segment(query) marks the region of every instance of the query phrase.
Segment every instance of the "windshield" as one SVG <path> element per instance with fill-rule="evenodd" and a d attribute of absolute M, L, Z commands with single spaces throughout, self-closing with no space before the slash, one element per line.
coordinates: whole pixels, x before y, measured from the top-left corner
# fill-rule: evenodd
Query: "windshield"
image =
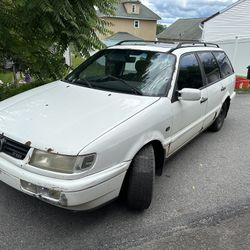
<path fill-rule="evenodd" d="M 173 72 L 175 61 L 175 57 L 170 54 L 157 52 L 136 50 L 107 49 L 96 54 L 72 72 L 66 79 L 68 82 L 86 87 L 118 92 L 138 95 L 155 96 L 166 96 L 166 91 L 170 83 Z"/>

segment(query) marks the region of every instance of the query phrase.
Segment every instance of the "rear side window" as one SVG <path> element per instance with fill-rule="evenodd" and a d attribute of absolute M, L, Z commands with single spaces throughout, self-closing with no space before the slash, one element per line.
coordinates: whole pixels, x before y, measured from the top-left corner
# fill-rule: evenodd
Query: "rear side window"
<path fill-rule="evenodd" d="M 220 68 L 222 77 L 225 78 L 230 75 L 234 73 L 234 71 L 231 64 L 229 59 L 225 53 L 223 52 L 213 52 L 213 53 L 217 60 Z"/>
<path fill-rule="evenodd" d="M 206 77 L 207 83 L 208 84 L 210 84 L 220 80 L 220 70 L 217 62 L 215 58 L 211 52 L 199 52 L 198 55 L 200 59 L 204 69 Z"/>
<path fill-rule="evenodd" d="M 189 55 L 184 55 L 180 60 L 180 66 L 178 80 L 177 87 L 178 85 L 178 90 L 182 90 L 184 88 L 191 88 L 198 89 L 202 87 L 203 85 L 202 76 L 198 61 L 195 55 L 193 54 L 187 54 Z"/>

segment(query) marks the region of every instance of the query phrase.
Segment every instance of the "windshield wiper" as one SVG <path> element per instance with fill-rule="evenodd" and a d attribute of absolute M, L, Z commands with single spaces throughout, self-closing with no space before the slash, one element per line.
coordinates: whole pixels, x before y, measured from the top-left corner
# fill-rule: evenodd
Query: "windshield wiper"
<path fill-rule="evenodd" d="M 128 82 L 120 78 L 116 77 L 112 75 L 107 75 L 99 80 L 101 80 L 101 81 L 107 78 L 110 78 L 118 81 L 123 83 L 125 85 L 136 94 L 139 95 L 143 96 L 143 94 L 140 90 L 135 87 L 131 86 Z"/>
<path fill-rule="evenodd" d="M 82 84 L 86 85 L 90 88 L 94 88 L 93 84 L 89 82 L 86 78 L 82 78 L 80 79 L 79 77 L 78 79 L 74 79 L 73 81 L 70 81 L 74 84 L 82 85 Z"/>

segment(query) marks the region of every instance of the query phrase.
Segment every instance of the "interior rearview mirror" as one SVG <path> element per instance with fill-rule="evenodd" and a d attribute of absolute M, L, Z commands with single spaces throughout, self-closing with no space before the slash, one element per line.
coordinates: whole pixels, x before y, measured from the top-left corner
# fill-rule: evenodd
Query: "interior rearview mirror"
<path fill-rule="evenodd" d="M 180 91 L 178 91 L 179 95 L 178 99 L 180 100 L 189 101 L 197 101 L 201 99 L 201 90 L 197 89 L 187 88 L 185 88 Z"/>

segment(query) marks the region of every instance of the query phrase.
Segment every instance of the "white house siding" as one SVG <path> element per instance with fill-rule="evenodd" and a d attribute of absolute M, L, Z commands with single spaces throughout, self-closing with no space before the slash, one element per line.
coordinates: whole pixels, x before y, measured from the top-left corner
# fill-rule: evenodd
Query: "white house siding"
<path fill-rule="evenodd" d="M 247 76 L 247 67 L 250 66 L 250 38 L 246 39 L 244 38 L 242 39 L 235 39 L 220 41 L 216 41 L 217 44 L 226 52 L 232 63 L 235 71 L 237 75 L 243 76 Z"/>
<path fill-rule="evenodd" d="M 70 49 L 69 46 L 65 52 L 64 51 L 65 64 L 68 64 L 66 65 L 71 66 L 71 56 Z"/>
<path fill-rule="evenodd" d="M 234 39 L 236 36 L 242 38 L 250 38 L 250 0 L 243 0 L 235 3 L 234 5 L 223 11 L 218 15 L 209 20 L 204 23 L 203 38 L 204 41 L 212 41 L 223 40 Z"/>
<path fill-rule="evenodd" d="M 205 22 L 203 27 L 203 31 L 202 40 L 206 42 L 214 42 L 220 45 L 220 47 L 224 49 L 228 55 L 235 69 L 236 74 L 246 76 L 247 74 L 247 68 L 250 64 L 250 0 L 240 0 L 233 5 L 229 7 L 216 16 Z"/>

